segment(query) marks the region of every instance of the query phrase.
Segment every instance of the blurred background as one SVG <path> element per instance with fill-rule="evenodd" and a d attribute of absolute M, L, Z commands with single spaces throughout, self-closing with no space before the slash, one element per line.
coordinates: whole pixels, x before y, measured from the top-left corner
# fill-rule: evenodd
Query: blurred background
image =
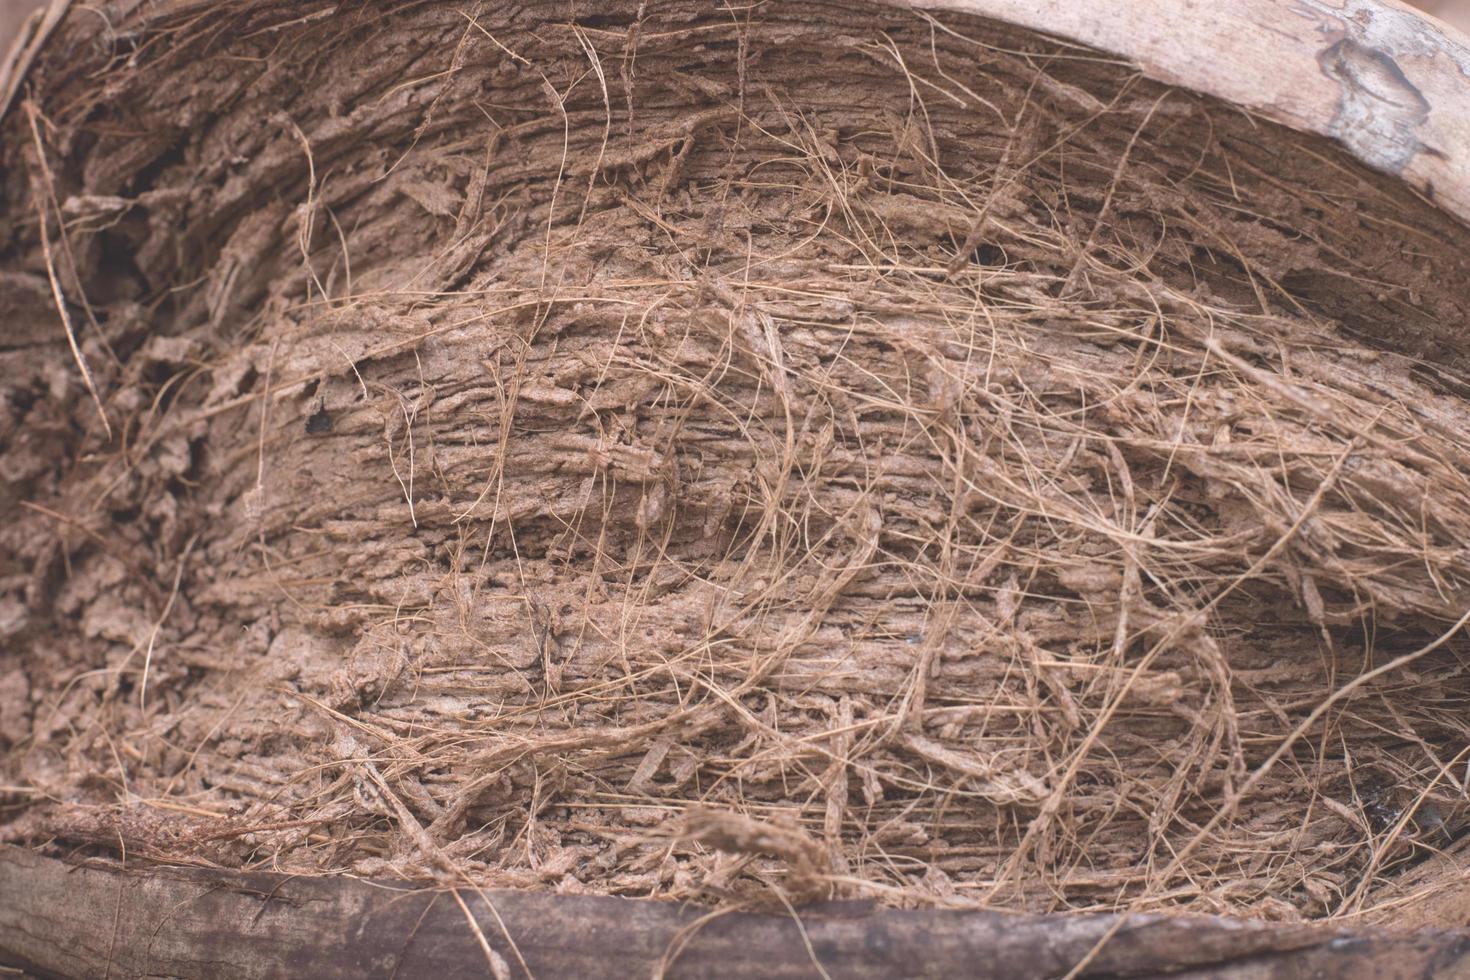
<path fill-rule="evenodd" d="M 11 42 L 27 14 L 42 4 L 43 0 L 0 0 L 0 58 L 8 51 Z M 1470 0 L 1408 0 L 1411 4 L 1431 13 L 1470 35 Z M 1101 0 L 1074 0 L 1079 3 L 1093 3 Z M 1280 0 L 1285 5 L 1289 5 L 1292 0 Z"/>
<path fill-rule="evenodd" d="M 1411 0 L 1412 4 L 1437 16 L 1465 32 L 1470 33 L 1470 0 Z"/>

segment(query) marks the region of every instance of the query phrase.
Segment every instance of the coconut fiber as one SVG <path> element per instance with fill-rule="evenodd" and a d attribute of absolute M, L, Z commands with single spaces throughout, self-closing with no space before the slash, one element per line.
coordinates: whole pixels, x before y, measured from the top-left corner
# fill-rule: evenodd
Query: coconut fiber
<path fill-rule="evenodd" d="M 960 14 L 854 3 L 173 2 L 72 8 L 32 64 L 0 134 L 0 839 L 62 854 L 736 903 L 863 897 L 895 904 L 1057 909 L 1159 908 L 1276 917 L 1451 917 L 1466 825 L 1470 483 L 1466 229 L 1332 146 L 1145 77 L 1114 58 Z"/>

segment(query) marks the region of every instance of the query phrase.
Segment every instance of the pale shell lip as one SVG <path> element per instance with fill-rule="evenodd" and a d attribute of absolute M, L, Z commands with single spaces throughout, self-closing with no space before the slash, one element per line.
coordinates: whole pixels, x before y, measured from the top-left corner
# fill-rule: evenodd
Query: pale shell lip
<path fill-rule="evenodd" d="M 1075 0 L 892 0 L 903 7 L 973 14 L 1025 27 L 1118 56 L 1156 80 L 1212 95 L 1289 128 L 1334 139 L 1353 157 L 1377 171 L 1396 176 L 1462 222 L 1470 223 L 1470 38 L 1433 17 L 1391 0 L 1136 0 L 1078 4 Z"/>

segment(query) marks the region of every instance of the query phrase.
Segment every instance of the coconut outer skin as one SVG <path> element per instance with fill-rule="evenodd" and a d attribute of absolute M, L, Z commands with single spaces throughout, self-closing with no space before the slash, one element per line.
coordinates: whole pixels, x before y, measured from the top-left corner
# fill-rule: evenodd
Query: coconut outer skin
<path fill-rule="evenodd" d="M 1211 813 L 1259 758 L 1239 720 L 1316 703 L 1366 658 L 1352 632 L 1366 595 L 1388 630 L 1449 621 L 1464 602 L 1457 540 L 1463 462 L 1445 444 L 1467 421 L 1449 381 L 1397 351 L 1455 370 L 1463 365 L 1464 227 L 1411 192 L 1314 141 L 1136 77 L 1128 66 L 982 21 L 946 20 L 975 44 L 894 7 L 780 6 L 748 24 L 677 4 L 636 28 L 631 4 L 577 22 L 550 4 L 473 16 L 433 4 L 386 16 L 261 5 L 166 10 L 133 33 L 64 24 L 33 69 L 46 169 L 20 112 L 5 121 L 6 290 L 22 340 L 7 358 L 5 591 L 7 779 L 63 802 L 29 807 L 6 832 L 227 864 L 416 875 L 684 897 L 727 884 L 729 872 L 678 814 L 702 801 L 801 826 L 720 838 L 763 871 L 829 889 L 824 873 L 887 882 L 872 847 L 938 870 L 900 876 L 907 901 L 938 902 L 998 880 L 994 899 L 1023 907 L 1149 892 L 1137 853 L 1190 840 L 1166 815 Z M 1250 869 L 1248 835 L 1317 790 L 1284 773 L 1239 805 L 1230 842 L 1199 855 L 1199 870 L 1252 883 L 1174 900 L 1264 914 L 1331 911 L 1342 884 L 1303 847 L 1297 877 Z M 1122 557 L 1177 472 L 1210 543 L 1182 571 L 1155 553 L 1141 564 L 1193 586 L 1265 571 L 1222 608 L 1223 630 L 1192 627 Z M 34 203 L 69 221 L 55 267 L 120 439 L 104 442 L 56 325 Z M 1361 721 L 1383 793 L 1441 793 L 1371 734 L 1395 723 L 1381 704 Z M 1292 462 L 1265 505 L 1250 493 L 1265 422 L 1288 426 Z M 1367 423 L 1374 400 L 1413 407 L 1409 450 Z M 1351 816 L 1313 811 L 1312 844 L 1360 845 Z M 1278 386 L 1219 385 L 1190 402 L 1186 380 L 1256 369 Z M 961 800 L 955 824 L 904 815 L 910 795 Z M 1373 545 L 1425 514 L 1426 539 L 1378 561 Z M 1450 650 L 1426 674 L 1448 700 L 1463 692 Z M 1349 815 L 1358 803 L 1346 764 L 1320 776 Z M 1121 380 L 1138 375 L 1189 412 L 1160 412 Z M 199 812 L 159 814 L 129 801 L 181 795 Z M 656 863 L 646 834 L 681 840 L 677 858 Z M 1047 434 L 1036 408 L 1088 423 Z M 1438 719 L 1425 738 L 1448 747 L 1459 733 Z M 1138 671 L 1126 694 L 1096 678 Z M 1008 112 L 1035 88 L 1036 118 Z M 1326 401 L 1328 378 L 1360 401 Z"/>

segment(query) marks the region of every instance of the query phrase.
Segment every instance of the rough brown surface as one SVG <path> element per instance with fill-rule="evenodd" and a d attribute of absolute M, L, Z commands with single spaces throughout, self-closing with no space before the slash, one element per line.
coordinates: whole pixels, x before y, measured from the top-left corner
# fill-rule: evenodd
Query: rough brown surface
<path fill-rule="evenodd" d="M 903 904 L 1182 908 L 1280 917 L 1403 913 L 1455 884 L 1466 766 L 1461 618 L 1470 597 L 1470 457 L 1462 447 L 1466 229 L 1333 151 L 1076 49 L 967 18 L 838 3 L 723 10 L 676 4 L 351 7 L 253 2 L 191 8 L 107 29 L 70 17 L 31 74 L 37 95 L 5 121 L 0 441 L 0 729 L 1 835 L 32 845 L 295 872 L 339 871 L 648 896 L 790 900 L 849 894 Z M 53 275 L 99 393 L 109 438 L 56 318 Z"/>

